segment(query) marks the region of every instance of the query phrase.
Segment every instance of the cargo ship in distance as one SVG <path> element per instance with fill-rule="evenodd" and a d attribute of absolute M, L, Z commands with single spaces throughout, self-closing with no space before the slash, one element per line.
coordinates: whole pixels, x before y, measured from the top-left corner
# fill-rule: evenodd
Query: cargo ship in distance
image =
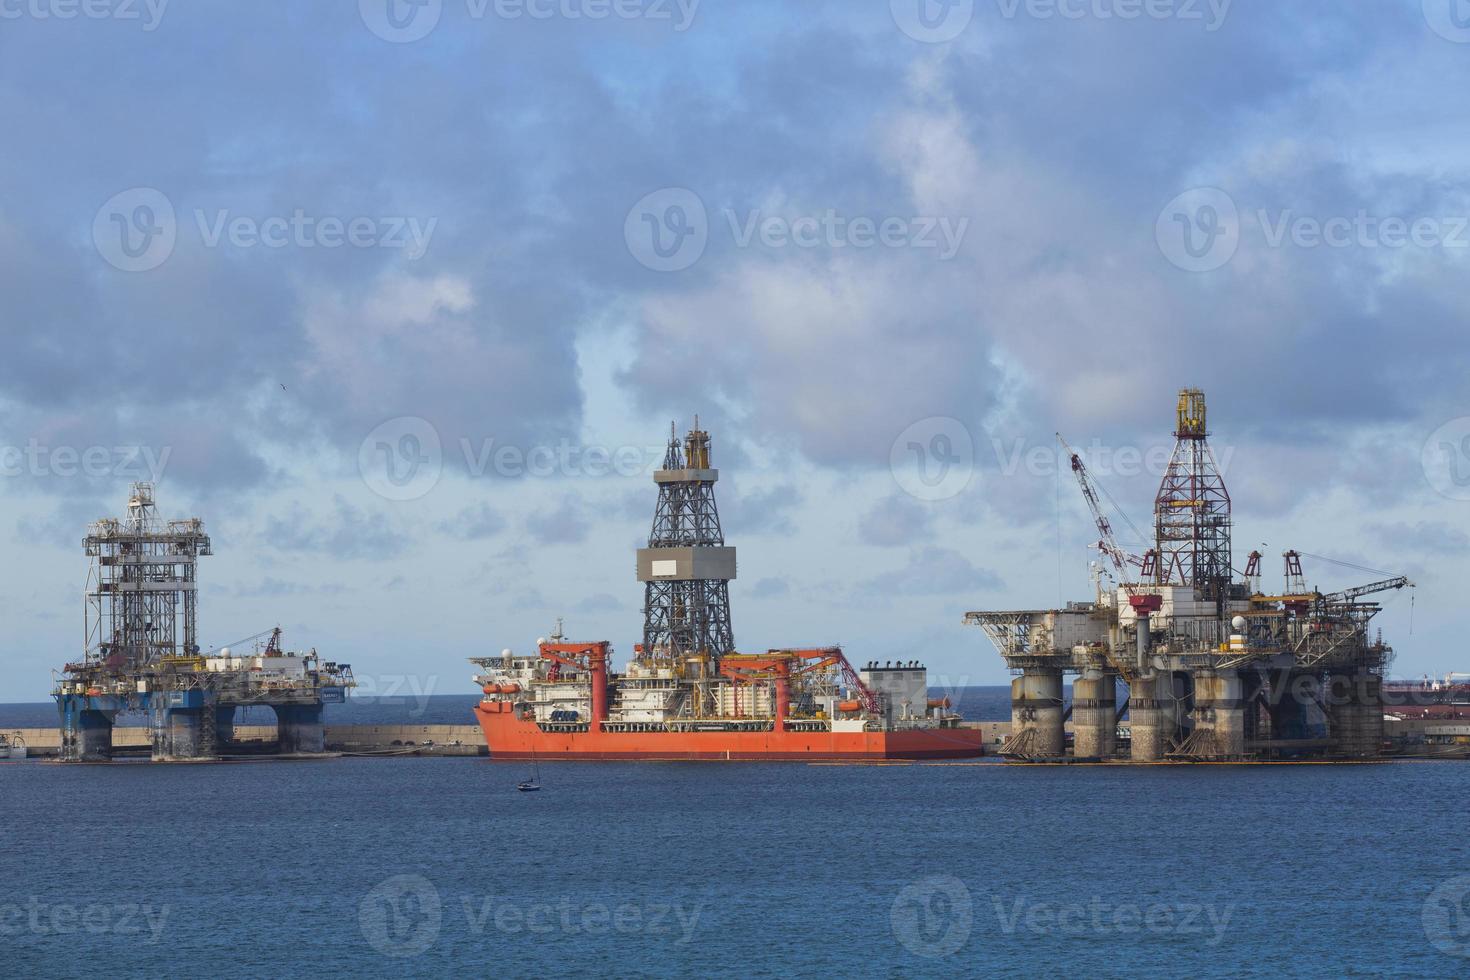
<path fill-rule="evenodd" d="M 648 548 L 638 549 L 638 580 L 644 584 L 644 635 L 622 673 L 612 672 L 613 649 L 609 641 L 574 642 L 560 634 L 537 640 L 533 651 L 473 659 L 484 696 L 475 710 L 492 758 L 504 760 L 855 760 L 967 758 L 983 754 L 982 732 L 964 727 L 947 699 L 929 699 L 926 667 L 916 660 L 875 662 L 855 670 L 838 646 L 775 649 L 750 655 L 735 652 L 727 586 L 736 576 L 735 549 L 725 544 L 713 493 L 719 472 L 709 466 L 709 436 L 696 421 L 681 443 L 672 429 L 662 468 L 653 475 L 659 495 Z"/>

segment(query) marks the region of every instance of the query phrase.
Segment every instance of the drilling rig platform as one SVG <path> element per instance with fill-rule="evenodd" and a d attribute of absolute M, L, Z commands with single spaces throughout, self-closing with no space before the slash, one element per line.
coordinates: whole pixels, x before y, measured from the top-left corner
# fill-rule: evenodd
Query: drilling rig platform
<path fill-rule="evenodd" d="M 277 627 L 262 648 L 243 656 L 226 647 L 202 653 L 197 641 L 197 560 L 213 552 L 201 519 L 159 520 L 150 483 L 133 484 L 125 518 L 102 519 L 91 526 L 83 544 L 91 561 L 86 598 L 84 658 L 62 668 L 53 690 L 60 716 L 62 761 L 109 761 L 113 752 L 113 725 L 119 713 L 147 715 L 153 761 L 211 761 L 230 753 L 237 708 L 271 706 L 277 718 L 276 752 L 285 757 L 323 753 L 323 703 L 341 702 L 354 684 L 350 665 L 320 661 L 315 650 L 302 654 L 284 652 Z"/>
<path fill-rule="evenodd" d="M 1285 587 L 1276 595 L 1262 592 L 1260 551 L 1252 551 L 1238 579 L 1232 565 L 1230 496 L 1208 441 L 1204 393 L 1188 388 L 1179 394 L 1176 445 L 1155 501 L 1153 547 L 1140 557 L 1120 549 L 1094 483 L 1081 457 L 1061 442 L 1102 539 L 1096 545 L 1113 571 L 1094 563 L 1095 599 L 1052 610 L 970 612 L 964 621 L 982 627 L 1013 672 L 1012 730 L 999 754 L 1015 761 L 1156 763 L 1321 758 L 1364 759 L 1381 755 L 1384 740 L 1383 675 L 1394 653 L 1369 626 L 1382 607 L 1369 596 L 1414 585 L 1401 575 L 1330 594 L 1307 588 L 1299 551 L 1285 552 Z M 1070 706 L 1064 699 L 1064 675 L 1074 675 Z M 1073 728 L 1069 754 L 1066 727 L 1069 717 Z"/>

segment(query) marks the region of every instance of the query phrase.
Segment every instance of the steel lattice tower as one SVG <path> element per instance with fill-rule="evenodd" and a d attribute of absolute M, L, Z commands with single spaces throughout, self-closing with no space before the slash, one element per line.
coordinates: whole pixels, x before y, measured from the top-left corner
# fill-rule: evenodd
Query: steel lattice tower
<path fill-rule="evenodd" d="M 642 649 L 643 658 L 678 660 L 708 658 L 709 674 L 715 674 L 720 657 L 734 650 L 728 590 L 728 582 L 736 577 L 736 548 L 725 546 L 714 494 L 718 471 L 710 467 L 710 439 L 708 433 L 699 429 L 698 418 L 680 446 L 673 425 L 662 468 L 653 477 L 660 491 L 647 548 L 638 551 L 638 578 L 645 583 L 644 627 Z"/>
<path fill-rule="evenodd" d="M 1205 395 L 1198 388 L 1180 391 L 1175 448 L 1155 502 L 1157 579 L 1159 585 L 1194 586 L 1204 598 L 1223 604 L 1232 581 L 1231 526 L 1231 500 L 1207 439 Z"/>
<path fill-rule="evenodd" d="M 156 664 L 163 657 L 195 656 L 198 652 L 196 558 L 211 555 L 211 543 L 199 518 L 164 522 L 157 516 L 151 483 L 135 483 L 131 490 L 126 519 L 104 519 L 92 525 L 84 542 L 86 554 L 93 559 L 89 577 L 86 613 L 86 662 L 133 669 Z"/>

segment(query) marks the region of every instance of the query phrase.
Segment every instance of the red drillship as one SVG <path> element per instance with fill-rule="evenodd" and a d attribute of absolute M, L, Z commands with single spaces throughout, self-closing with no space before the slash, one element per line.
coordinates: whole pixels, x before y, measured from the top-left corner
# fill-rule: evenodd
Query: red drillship
<path fill-rule="evenodd" d="M 982 732 L 961 727 L 947 700 L 927 698 L 927 669 L 916 663 L 876 665 L 855 672 L 838 649 L 772 651 L 761 655 L 725 655 L 714 672 L 704 673 L 709 661 L 664 661 L 637 655 L 623 675 L 610 675 L 608 643 L 567 643 L 558 638 L 538 642 L 536 654 L 480 659 L 484 697 L 475 710 L 493 759 L 793 760 L 966 758 L 982 755 Z"/>
<path fill-rule="evenodd" d="M 712 490 L 719 474 L 709 466 L 709 438 L 696 423 L 681 444 L 672 432 L 663 467 L 654 476 L 660 492 L 648 547 L 638 551 L 638 577 L 645 585 L 645 633 L 624 673 L 610 673 L 612 650 L 607 642 L 569 643 L 560 635 L 537 641 L 534 653 L 477 659 L 484 698 L 475 710 L 493 759 L 800 760 L 965 758 L 982 755 L 982 732 L 961 727 L 947 699 L 929 699 L 926 668 L 917 661 L 876 663 L 855 671 L 838 647 L 775 650 L 753 655 L 735 653 L 727 588 L 736 571 L 735 549 L 725 545 Z"/>

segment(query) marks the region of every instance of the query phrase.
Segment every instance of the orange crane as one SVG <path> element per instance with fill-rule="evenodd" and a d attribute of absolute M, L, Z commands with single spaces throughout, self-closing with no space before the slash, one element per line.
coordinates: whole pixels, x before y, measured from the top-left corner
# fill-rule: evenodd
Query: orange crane
<path fill-rule="evenodd" d="M 844 682 L 856 694 L 860 706 L 870 714 L 881 715 L 881 703 L 878 695 L 864 684 L 839 647 L 772 650 L 760 655 L 730 654 L 720 660 L 720 673 L 735 680 L 748 682 L 761 678 L 772 678 L 775 690 L 777 726 L 784 722 L 789 701 L 789 683 L 791 677 L 814 672 L 834 666 L 840 667 Z M 795 670 L 792 665 L 798 662 L 804 664 Z"/>
<path fill-rule="evenodd" d="M 592 729 L 597 732 L 608 717 L 608 667 L 612 646 L 606 641 L 589 643 L 543 642 L 539 644 L 539 655 L 552 663 L 547 676 L 554 680 L 563 666 L 586 673 L 590 676 L 591 694 Z"/>

